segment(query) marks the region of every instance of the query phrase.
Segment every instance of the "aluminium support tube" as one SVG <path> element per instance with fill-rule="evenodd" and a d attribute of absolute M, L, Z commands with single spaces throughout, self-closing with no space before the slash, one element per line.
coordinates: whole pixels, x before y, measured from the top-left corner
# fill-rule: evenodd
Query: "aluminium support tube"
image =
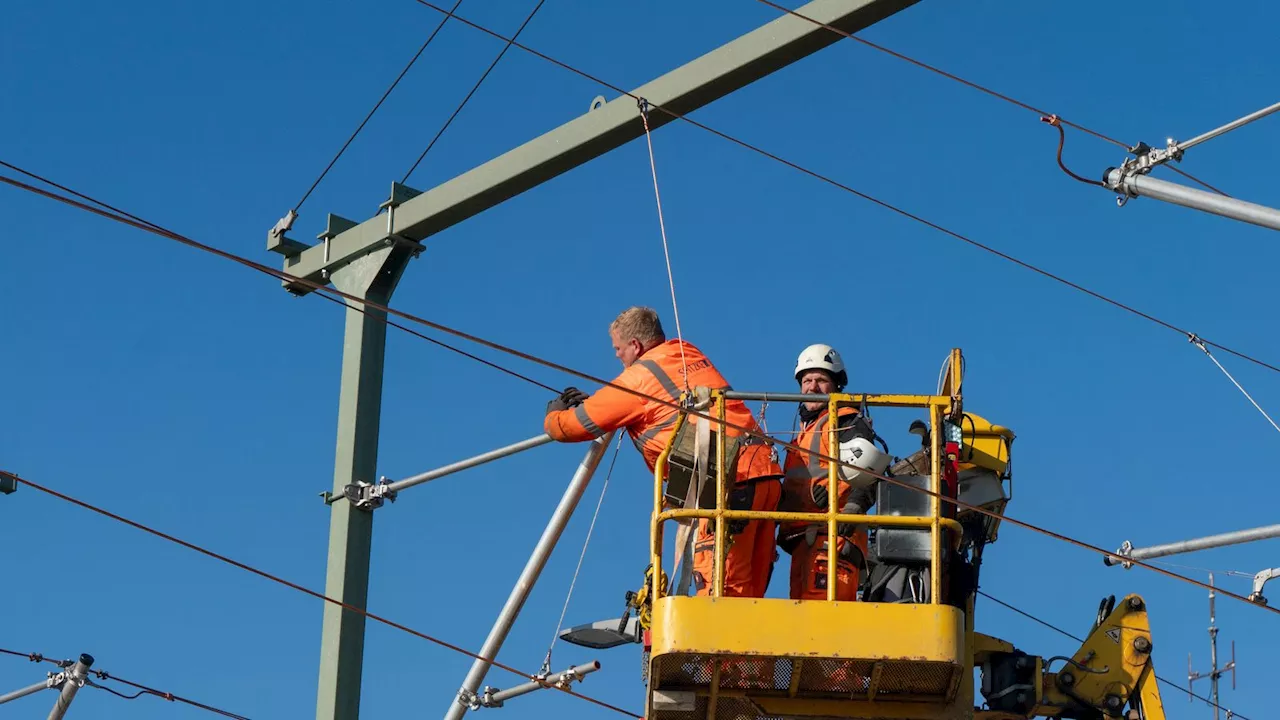
<path fill-rule="evenodd" d="M 1122 169 L 1112 168 L 1105 173 L 1105 187 L 1127 197 L 1148 197 L 1280 231 L 1280 210 L 1188 187 L 1142 174 L 1126 174 Z"/>
<path fill-rule="evenodd" d="M 388 484 L 387 490 L 395 492 L 433 480 L 529 449 L 549 443 L 553 441 L 549 435 L 543 434 L 463 460 Z"/>
<path fill-rule="evenodd" d="M 53 708 L 48 716 L 48 720 L 62 720 L 78 691 L 88 678 L 88 672 L 94 661 L 92 656 L 85 654 L 81 654 L 78 660 L 67 672 L 58 697 Z"/>
<path fill-rule="evenodd" d="M 1121 557 L 1106 556 L 1103 563 L 1109 566 L 1120 564 L 1128 566 L 1127 560 L 1143 560 L 1249 542 L 1280 537 L 1280 524 L 1238 531 L 1142 548 L 1133 548 L 1128 541 L 1115 553 Z"/>
<path fill-rule="evenodd" d="M 1232 122 L 1184 142 L 1177 144 L 1178 148 L 1183 151 L 1245 125 L 1280 110 L 1280 103 L 1276 103 Z"/>
<path fill-rule="evenodd" d="M 41 682 L 16 691 L 10 692 L 0 696 L 0 705 L 56 686 L 55 678 L 49 678 Z"/>
<path fill-rule="evenodd" d="M 513 698 L 561 684 L 565 687 L 571 685 L 573 680 L 582 680 L 584 676 L 600 669 L 600 664 L 597 660 L 591 663 L 572 667 L 558 674 L 551 675 L 544 682 L 530 681 L 505 690 L 486 691 L 482 704 L 486 707 L 502 707 L 505 702 Z"/>
<path fill-rule="evenodd" d="M 496 658 L 508 634 L 566 526 L 577 506 L 615 433 L 611 431 L 591 442 L 587 453 L 574 474 L 555 511 L 534 549 L 479 653 L 480 659 L 475 660 L 460 690 L 445 715 L 446 720 L 460 720 L 478 697 L 478 693 L 492 661 Z"/>

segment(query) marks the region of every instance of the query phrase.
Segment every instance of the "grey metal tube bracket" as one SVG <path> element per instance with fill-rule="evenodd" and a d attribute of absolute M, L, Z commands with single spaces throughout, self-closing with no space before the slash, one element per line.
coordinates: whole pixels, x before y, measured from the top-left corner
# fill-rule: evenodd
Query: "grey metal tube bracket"
<path fill-rule="evenodd" d="M 1120 565 L 1126 569 L 1131 569 L 1134 560 L 1143 560 L 1275 538 L 1280 538 L 1280 524 L 1254 528 L 1142 548 L 1136 548 L 1127 539 L 1114 554 L 1104 557 L 1104 564 L 1108 566 Z"/>
<path fill-rule="evenodd" d="M 1268 601 L 1263 594 L 1263 588 L 1267 582 L 1280 576 L 1280 568 L 1272 568 L 1258 572 L 1253 579 L 1253 588 L 1251 593 L 1248 597 L 1249 600 L 1260 605 L 1267 605 Z"/>
<path fill-rule="evenodd" d="M 539 446 L 554 442 L 550 436 L 544 433 L 519 442 L 493 450 L 391 483 L 384 475 L 376 484 L 360 481 L 346 485 L 342 494 L 319 493 L 327 505 L 345 499 L 352 503 L 355 507 L 371 511 L 380 507 L 387 501 L 395 502 L 399 491 Z"/>
<path fill-rule="evenodd" d="M 582 682 L 587 674 L 597 671 L 601 666 L 597 660 L 591 663 L 572 667 L 558 674 L 541 675 L 529 682 L 504 690 L 500 690 L 487 686 L 480 697 L 472 696 L 472 709 L 484 708 L 501 708 L 507 700 L 539 690 L 556 688 L 564 690 L 569 689 L 574 681 Z"/>
<path fill-rule="evenodd" d="M 67 678 L 67 671 L 63 671 L 56 673 L 50 672 L 44 681 L 32 685 L 21 689 L 0 695 L 0 704 L 7 703 L 47 689 L 55 689 L 60 688 L 62 684 Z"/>

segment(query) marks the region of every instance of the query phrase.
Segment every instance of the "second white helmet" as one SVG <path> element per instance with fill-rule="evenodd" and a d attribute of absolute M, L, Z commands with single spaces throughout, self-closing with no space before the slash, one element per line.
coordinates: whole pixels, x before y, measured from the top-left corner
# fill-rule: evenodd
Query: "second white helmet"
<path fill-rule="evenodd" d="M 842 465 L 839 469 L 842 479 L 855 488 L 865 488 L 875 483 L 879 479 L 874 475 L 883 475 L 889 466 L 891 458 L 889 454 L 883 451 L 872 441 L 863 437 L 855 437 L 847 441 L 841 442 L 839 446 L 839 459 L 848 465 Z"/>
<path fill-rule="evenodd" d="M 832 375 L 838 389 L 843 389 L 847 384 L 848 380 L 845 366 L 839 353 L 831 345 L 821 344 L 814 344 L 805 348 L 798 357 L 795 373 L 795 377 L 798 382 L 804 372 L 812 370 L 824 370 Z"/>

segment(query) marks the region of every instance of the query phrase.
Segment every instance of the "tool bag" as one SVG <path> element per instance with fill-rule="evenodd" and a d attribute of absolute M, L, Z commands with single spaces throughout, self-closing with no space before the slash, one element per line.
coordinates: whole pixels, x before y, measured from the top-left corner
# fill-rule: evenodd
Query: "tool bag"
<path fill-rule="evenodd" d="M 698 509 L 712 509 L 718 505 L 715 491 L 718 460 L 716 449 L 719 431 L 714 426 L 715 422 L 694 416 L 687 416 L 675 436 L 668 460 L 666 487 L 664 491 L 666 503 L 672 507 L 685 508 L 691 487 L 696 489 L 701 482 L 700 492 L 695 493 Z M 741 437 L 725 436 L 726 487 L 731 489 L 736 477 L 738 454 L 742 441 Z M 703 426 L 703 436 L 701 445 L 698 440 L 699 426 Z M 703 456 L 700 469 L 698 455 Z"/>

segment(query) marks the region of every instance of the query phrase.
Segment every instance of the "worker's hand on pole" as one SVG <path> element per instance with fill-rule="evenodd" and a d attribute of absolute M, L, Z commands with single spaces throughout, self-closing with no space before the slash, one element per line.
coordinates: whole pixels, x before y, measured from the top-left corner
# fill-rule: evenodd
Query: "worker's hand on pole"
<path fill-rule="evenodd" d="M 842 537 L 848 538 L 852 538 L 859 528 L 858 524 L 852 523 L 837 523 L 837 534 Z M 855 502 L 847 502 L 841 510 L 842 514 L 863 514 L 866 510 Z"/>
<path fill-rule="evenodd" d="M 550 401 L 547 406 L 547 413 L 562 411 L 578 405 L 585 401 L 589 396 L 582 391 L 574 387 L 569 387 L 564 390 L 560 396 Z"/>

